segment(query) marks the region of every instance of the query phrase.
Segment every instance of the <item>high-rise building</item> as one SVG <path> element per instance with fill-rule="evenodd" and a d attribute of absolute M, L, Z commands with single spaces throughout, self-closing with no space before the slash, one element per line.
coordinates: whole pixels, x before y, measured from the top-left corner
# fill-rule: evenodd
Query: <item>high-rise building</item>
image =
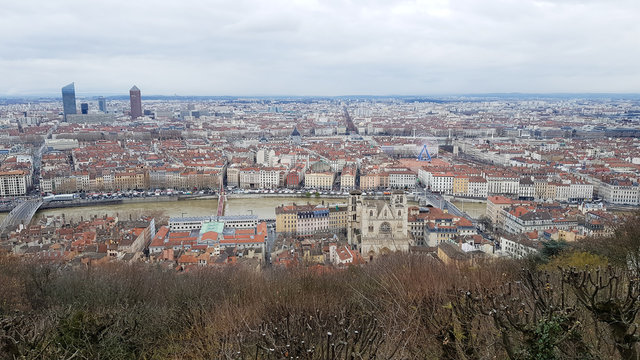
<path fill-rule="evenodd" d="M 130 90 L 130 99 L 131 109 L 130 114 L 132 119 L 134 119 L 142 116 L 141 95 L 141 93 L 138 87 L 134 85 Z"/>
<path fill-rule="evenodd" d="M 81 103 L 81 114 L 88 114 L 88 103 Z"/>
<path fill-rule="evenodd" d="M 101 112 L 106 113 L 107 112 L 106 99 L 103 97 L 99 97 L 98 99 L 98 103 L 99 109 Z"/>
<path fill-rule="evenodd" d="M 71 114 L 76 114 L 77 112 L 76 106 L 75 91 L 74 83 L 72 82 L 62 88 L 63 109 L 65 121 L 66 119 L 66 115 Z"/>

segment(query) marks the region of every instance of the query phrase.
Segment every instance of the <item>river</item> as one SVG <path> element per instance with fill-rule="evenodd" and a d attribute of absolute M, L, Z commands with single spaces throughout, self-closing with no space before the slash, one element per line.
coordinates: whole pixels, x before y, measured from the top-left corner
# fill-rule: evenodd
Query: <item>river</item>
<path fill-rule="evenodd" d="M 178 217 L 183 216 L 206 216 L 215 215 L 217 211 L 217 199 L 208 199 L 204 200 L 191 200 L 160 202 L 131 203 L 111 205 L 50 209 L 38 211 L 33 218 L 40 219 L 47 216 L 60 216 L 64 214 L 67 219 L 79 220 L 81 216 L 85 219 L 94 215 L 102 216 L 106 214 L 110 216 L 116 215 L 121 218 L 136 217 L 147 214 L 158 216 Z M 328 199 L 289 197 L 270 197 L 266 198 L 236 198 L 228 199 L 225 206 L 225 215 L 248 215 L 253 213 L 261 218 L 275 218 L 275 208 L 281 204 L 302 203 L 320 204 L 323 200 L 328 204 L 346 203 L 347 199 L 332 198 Z"/>
<path fill-rule="evenodd" d="M 66 208 L 39 210 L 33 218 L 38 220 L 48 216 L 64 216 L 68 219 L 80 220 L 81 217 L 88 218 L 95 215 L 100 216 L 107 215 L 112 216 L 116 215 L 121 218 L 136 217 L 146 214 L 156 216 L 178 217 L 183 216 L 204 216 L 215 215 L 217 211 L 217 199 L 208 199 L 204 200 L 189 200 L 162 202 L 128 203 L 124 204 Z M 248 215 L 253 213 L 261 218 L 275 218 L 275 208 L 282 204 L 302 203 L 320 204 L 324 200 L 326 204 L 346 204 L 348 198 L 327 198 L 273 197 L 263 198 L 231 198 L 226 201 L 225 215 Z M 475 218 L 485 214 L 486 208 L 486 203 L 475 203 L 465 202 L 463 210 Z M 454 201 L 455 205 L 462 209 L 462 202 Z M 0 221 L 8 214 L 0 213 Z"/>
<path fill-rule="evenodd" d="M 466 202 L 458 200 L 455 200 L 451 202 L 461 210 L 469 214 L 472 218 L 477 219 L 480 217 L 485 215 L 486 211 L 486 206 L 487 208 L 486 202 Z"/>

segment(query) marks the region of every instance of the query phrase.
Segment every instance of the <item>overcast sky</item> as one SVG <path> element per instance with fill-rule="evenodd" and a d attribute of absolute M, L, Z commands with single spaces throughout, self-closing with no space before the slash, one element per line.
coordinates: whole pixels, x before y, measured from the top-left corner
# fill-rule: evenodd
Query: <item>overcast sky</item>
<path fill-rule="evenodd" d="M 239 0 L 227 1 L 205 0 L 116 0 L 98 1 L 4 0 L 0 5 L 0 95 L 59 94 L 62 86 L 75 81 L 77 95 L 124 94 L 135 83 L 144 94 L 183 95 L 262 95 L 437 94 L 505 92 L 640 92 L 640 1 L 636 0 L 449 0 L 354 0 L 348 1 L 326 0 Z"/>

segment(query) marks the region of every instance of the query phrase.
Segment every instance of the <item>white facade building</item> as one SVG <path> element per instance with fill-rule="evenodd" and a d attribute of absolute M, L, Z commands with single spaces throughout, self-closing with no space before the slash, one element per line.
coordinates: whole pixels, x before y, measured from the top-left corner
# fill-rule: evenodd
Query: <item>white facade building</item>
<path fill-rule="evenodd" d="M 453 190 L 453 181 L 455 176 L 453 174 L 445 173 L 436 173 L 432 174 L 430 188 L 431 186 L 431 191 L 440 193 L 445 194 L 452 194 Z"/>
<path fill-rule="evenodd" d="M 640 196 L 639 191 L 639 185 L 632 183 L 629 181 L 620 181 L 614 180 L 609 183 L 603 183 L 599 188 L 600 195 L 604 201 L 613 204 L 617 204 L 638 205 Z"/>
<path fill-rule="evenodd" d="M 488 195 L 488 189 L 487 182 L 484 178 L 478 177 L 472 177 L 469 179 L 467 191 L 467 196 L 471 197 L 482 198 L 486 198 Z"/>
<path fill-rule="evenodd" d="M 11 171 L 6 171 L 0 172 L 0 196 L 16 196 L 25 195 L 27 191 L 31 184 L 31 178 L 29 174 L 25 171 L 21 170 L 15 170 Z"/>
<path fill-rule="evenodd" d="M 259 175 L 260 187 L 264 189 L 272 188 L 276 188 L 280 187 L 284 185 L 284 177 L 285 169 L 277 168 L 269 168 L 265 169 L 261 169 Z"/>
<path fill-rule="evenodd" d="M 501 250 L 507 255 L 513 258 L 519 259 L 524 258 L 537 253 L 538 249 L 537 245 L 538 241 L 531 241 L 516 239 L 510 239 L 505 237 L 501 237 Z"/>
<path fill-rule="evenodd" d="M 416 185 L 417 175 L 413 172 L 409 170 L 405 171 L 394 171 L 389 171 L 389 186 L 394 189 L 413 189 Z"/>

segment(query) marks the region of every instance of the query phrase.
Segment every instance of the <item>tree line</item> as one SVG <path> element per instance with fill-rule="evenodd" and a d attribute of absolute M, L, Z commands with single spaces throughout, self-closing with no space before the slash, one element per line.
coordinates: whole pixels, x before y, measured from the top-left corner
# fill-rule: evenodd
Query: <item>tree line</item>
<path fill-rule="evenodd" d="M 342 271 L 316 268 L 272 269 L 258 272 L 238 267 L 209 268 L 182 273 L 158 265 L 113 263 L 92 267 L 34 262 L 5 253 L 0 258 L 0 359 L 419 359 L 638 359 L 638 312 L 640 308 L 640 242 L 639 215 L 635 213 L 617 227 L 611 237 L 548 245 L 538 257 L 521 260 L 498 259 L 473 267 L 446 266 L 429 254 L 391 254 L 362 267 L 352 267 Z"/>

